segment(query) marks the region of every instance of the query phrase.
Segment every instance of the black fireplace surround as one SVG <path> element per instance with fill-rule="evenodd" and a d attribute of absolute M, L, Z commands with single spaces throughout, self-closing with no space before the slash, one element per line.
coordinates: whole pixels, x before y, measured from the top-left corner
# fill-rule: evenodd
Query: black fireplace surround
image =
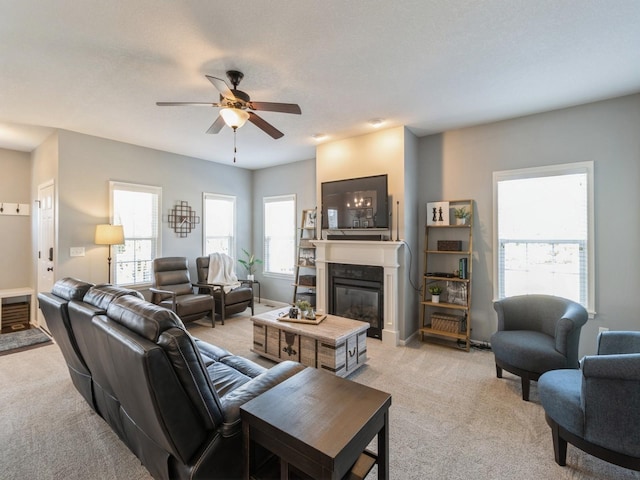
<path fill-rule="evenodd" d="M 383 267 L 376 266 L 328 263 L 328 311 L 332 314 L 370 323 L 370 327 L 367 332 L 367 336 L 381 339 L 383 322 L 383 287 L 384 271 Z"/>

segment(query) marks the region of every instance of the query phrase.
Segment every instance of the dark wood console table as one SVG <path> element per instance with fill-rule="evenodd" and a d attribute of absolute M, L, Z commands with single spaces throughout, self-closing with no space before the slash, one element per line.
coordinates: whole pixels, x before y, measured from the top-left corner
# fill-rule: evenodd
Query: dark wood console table
<path fill-rule="evenodd" d="M 389 475 L 388 413 L 392 395 L 313 368 L 306 369 L 240 407 L 243 428 L 244 478 L 248 480 L 254 467 L 251 454 L 251 443 L 260 444 L 280 458 L 280 479 L 289 479 L 289 465 L 315 479 L 340 480 L 351 471 L 353 478 L 364 478 L 374 464 L 378 464 L 378 480 L 387 479 Z M 377 436 L 377 453 L 366 450 L 367 445 Z"/>

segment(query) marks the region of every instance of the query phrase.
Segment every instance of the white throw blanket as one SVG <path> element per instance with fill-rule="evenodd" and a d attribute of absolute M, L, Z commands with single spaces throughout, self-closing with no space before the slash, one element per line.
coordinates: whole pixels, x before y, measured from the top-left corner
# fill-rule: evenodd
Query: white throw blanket
<path fill-rule="evenodd" d="M 209 257 L 209 266 L 207 283 L 212 284 L 222 284 L 225 292 L 226 293 L 241 285 L 234 271 L 234 262 L 231 257 L 223 253 L 212 253 Z"/>

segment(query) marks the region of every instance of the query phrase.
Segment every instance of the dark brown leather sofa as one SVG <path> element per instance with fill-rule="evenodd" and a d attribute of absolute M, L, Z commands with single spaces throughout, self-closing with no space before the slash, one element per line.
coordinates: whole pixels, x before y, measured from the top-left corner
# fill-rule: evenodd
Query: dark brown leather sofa
<path fill-rule="evenodd" d="M 39 294 L 40 306 L 56 341 L 60 346 L 77 389 L 146 467 L 155 479 L 223 479 L 240 478 L 242 474 L 242 436 L 239 409 L 241 405 L 302 370 L 303 366 L 294 362 L 282 362 L 269 369 L 191 336 L 175 313 L 146 301 L 133 291 L 110 286 L 94 286 L 72 279 L 63 279 L 56 283 L 51 294 Z"/>

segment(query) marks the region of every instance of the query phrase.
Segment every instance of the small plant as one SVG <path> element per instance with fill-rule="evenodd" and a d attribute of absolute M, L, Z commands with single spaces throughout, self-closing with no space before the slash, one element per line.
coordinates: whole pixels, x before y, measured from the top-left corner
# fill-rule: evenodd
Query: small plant
<path fill-rule="evenodd" d="M 300 300 L 296 302 L 296 305 L 300 311 L 305 312 L 311 309 L 311 303 L 305 300 Z"/>
<path fill-rule="evenodd" d="M 439 295 L 442 293 L 443 289 L 438 285 L 435 285 L 428 287 L 428 291 L 433 295 Z"/>
<path fill-rule="evenodd" d="M 263 261 L 255 257 L 255 255 L 250 253 L 244 249 L 242 250 L 247 259 L 239 259 L 238 262 L 243 265 L 246 270 L 248 275 L 253 275 L 255 272 L 255 264 L 261 264 Z"/>
<path fill-rule="evenodd" d="M 466 207 L 462 207 L 458 208 L 454 208 L 454 214 L 455 218 L 464 219 L 465 219 L 469 218 L 470 214 L 471 213 L 466 211 Z"/>

